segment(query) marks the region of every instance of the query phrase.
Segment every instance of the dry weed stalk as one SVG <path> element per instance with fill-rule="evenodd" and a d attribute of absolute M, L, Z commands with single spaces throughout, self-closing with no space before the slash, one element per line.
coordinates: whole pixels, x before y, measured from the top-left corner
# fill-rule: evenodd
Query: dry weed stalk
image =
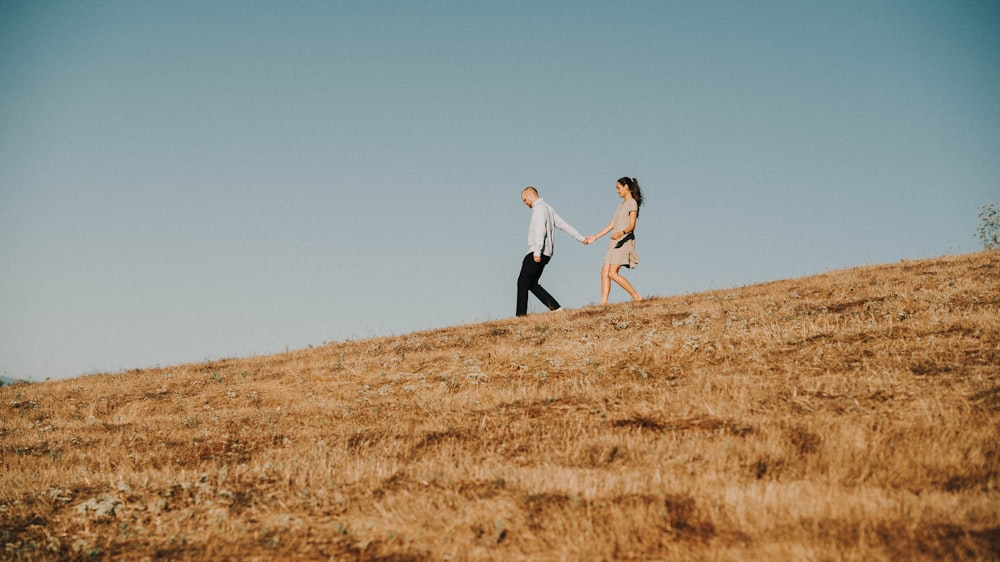
<path fill-rule="evenodd" d="M 1000 559 L 1000 253 L 985 253 L 854 269 L 755 286 L 366 340 L 339 343 L 283 354 L 0 388 L 0 551 L 6 559 L 251 559 L 476 560 L 769 559 L 859 560 Z"/>

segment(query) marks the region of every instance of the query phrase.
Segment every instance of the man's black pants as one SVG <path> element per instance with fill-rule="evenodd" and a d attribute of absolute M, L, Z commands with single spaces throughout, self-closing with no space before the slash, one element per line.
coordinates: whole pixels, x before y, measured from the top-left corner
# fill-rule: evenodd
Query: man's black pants
<path fill-rule="evenodd" d="M 516 316 L 523 316 L 527 314 L 528 291 L 533 294 L 550 310 L 555 310 L 560 307 L 559 303 L 542 287 L 538 283 L 544 269 L 552 257 L 541 255 L 541 261 L 536 263 L 532 253 L 528 253 L 523 260 L 517 283 L 517 295 Z"/>

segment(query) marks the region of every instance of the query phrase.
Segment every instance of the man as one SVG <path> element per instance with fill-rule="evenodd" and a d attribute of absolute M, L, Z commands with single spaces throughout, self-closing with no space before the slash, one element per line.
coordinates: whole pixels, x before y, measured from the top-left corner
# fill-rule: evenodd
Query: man
<path fill-rule="evenodd" d="M 584 244 L 589 243 L 579 232 L 561 218 L 552 207 L 543 201 L 534 187 L 528 186 L 521 192 L 521 199 L 532 211 L 528 236 L 529 253 L 524 257 L 517 283 L 516 316 L 523 316 L 527 314 L 528 291 L 532 293 L 551 311 L 560 310 L 560 305 L 538 282 L 545 267 L 553 256 L 553 241 L 554 227 L 557 227 Z"/>

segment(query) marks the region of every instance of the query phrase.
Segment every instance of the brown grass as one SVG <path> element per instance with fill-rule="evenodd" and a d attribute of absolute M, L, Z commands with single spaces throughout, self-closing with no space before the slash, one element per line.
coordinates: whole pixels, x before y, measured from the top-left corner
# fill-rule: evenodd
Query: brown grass
<path fill-rule="evenodd" d="M 631 560 L 997 560 L 1000 552 L 1000 252 L 865 267 L 742 288 L 512 319 L 384 338 L 339 343 L 276 355 L 0 388 L 0 557 L 8 559 L 84 559 Z"/>

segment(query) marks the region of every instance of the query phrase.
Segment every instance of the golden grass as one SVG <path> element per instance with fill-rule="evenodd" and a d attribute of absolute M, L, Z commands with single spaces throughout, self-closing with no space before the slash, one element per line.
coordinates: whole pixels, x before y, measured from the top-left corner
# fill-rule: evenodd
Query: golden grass
<path fill-rule="evenodd" d="M 1000 252 L 984 253 L 847 270 L 729 290 L 517 318 L 384 338 L 338 343 L 282 354 L 0 388 L 0 557 L 16 560 L 57 559 L 656 560 L 997 560 L 1000 552 Z"/>

